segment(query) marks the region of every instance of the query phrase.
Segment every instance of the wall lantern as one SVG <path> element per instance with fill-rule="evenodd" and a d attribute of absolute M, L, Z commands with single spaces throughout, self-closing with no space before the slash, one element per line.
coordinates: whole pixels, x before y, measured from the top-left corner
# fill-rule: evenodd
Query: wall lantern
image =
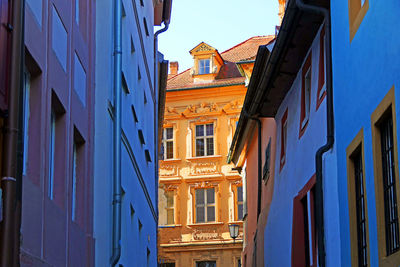
<path fill-rule="evenodd" d="M 233 240 L 236 241 L 234 240 L 238 237 L 239 231 L 239 225 L 237 224 L 231 224 L 227 227 L 229 227 L 229 230 L 231 238 L 235 239 Z"/>

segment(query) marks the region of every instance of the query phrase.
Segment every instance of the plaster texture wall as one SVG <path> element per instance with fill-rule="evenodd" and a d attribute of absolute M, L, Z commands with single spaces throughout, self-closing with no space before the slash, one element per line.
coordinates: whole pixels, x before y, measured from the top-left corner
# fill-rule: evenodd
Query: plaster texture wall
<path fill-rule="evenodd" d="M 121 257 L 119 263 L 123 266 L 156 266 L 157 260 L 156 234 L 158 221 L 156 193 L 157 188 L 156 165 L 157 156 L 156 152 L 157 128 L 156 129 L 158 99 L 154 89 L 154 76 L 153 1 L 143 1 L 143 7 L 140 1 L 123 0 L 122 37 L 122 66 L 123 76 L 122 101 L 122 168 L 121 172 L 123 193 L 122 198 L 122 224 Z M 94 230 L 94 235 L 96 239 L 96 266 L 109 266 L 112 249 L 112 226 L 113 158 L 113 35 L 113 1 L 96 1 L 97 18 L 96 39 L 97 50 L 96 59 L 96 99 L 95 110 L 96 114 L 94 184 L 95 191 Z M 149 151 L 151 161 L 146 161 L 145 150 Z M 144 137 L 144 143 L 140 142 L 139 133 L 140 129 Z M 148 36 L 145 31 L 144 19 L 147 21 Z"/>
<path fill-rule="evenodd" d="M 94 95 L 94 25 L 95 20 L 94 1 L 85 0 L 80 8 L 81 19 L 79 25 L 75 22 L 73 10 L 77 8 L 74 1 L 38 0 L 27 1 L 25 12 L 25 64 L 29 87 L 29 109 L 24 113 L 28 116 L 25 142 L 26 162 L 23 181 L 21 241 L 21 266 L 94 266 L 93 212 L 93 151 Z M 86 95 L 83 103 L 73 88 L 75 73 L 73 61 L 75 53 L 80 57 L 82 67 L 86 72 L 86 79 L 81 86 Z M 49 153 L 51 144 L 51 111 L 58 113 L 55 125 L 54 156 Z M 73 147 L 78 135 L 81 146 L 78 159 L 73 160 Z M 76 173 L 76 190 L 73 192 L 73 165 L 75 161 L 78 167 Z M 51 158 L 54 160 L 54 184 L 50 183 Z M 53 197 L 48 197 L 52 186 Z"/>
<path fill-rule="evenodd" d="M 400 107 L 399 103 L 400 97 L 400 64 L 398 64 L 400 39 L 397 33 L 400 26 L 400 20 L 397 13 L 392 10 L 398 10 L 399 6 L 397 1 L 390 0 L 386 1 L 369 1 L 369 7 L 352 41 L 350 41 L 348 7 L 348 1 L 331 1 L 333 54 L 335 122 L 336 145 L 337 157 L 337 186 L 339 191 L 341 260 L 343 265 L 348 265 L 351 261 L 348 199 L 346 153 L 346 148 L 362 128 L 364 133 L 364 154 L 365 166 L 364 175 L 366 182 L 366 199 L 368 211 L 369 235 L 369 254 L 371 266 L 378 266 L 378 254 L 376 200 L 374 177 L 371 124 L 371 115 L 388 91 L 394 86 L 395 100 L 395 115 L 399 118 Z M 399 186 L 398 176 L 395 185 Z M 397 119 L 397 129 L 399 129 L 399 123 Z M 399 143 L 399 133 L 396 139 Z"/>
<path fill-rule="evenodd" d="M 302 70 L 300 69 L 298 74 L 286 96 L 279 108 L 275 117 L 277 130 L 276 149 L 275 171 L 273 195 L 264 234 L 264 262 L 265 266 L 291 266 L 292 236 L 293 206 L 293 200 L 315 173 L 315 153 L 326 141 L 326 100 L 325 98 L 317 110 L 317 100 L 319 52 L 319 34 L 317 34 L 310 49 L 312 53 L 311 62 L 312 67 L 311 80 L 311 93 L 309 122 L 303 135 L 299 139 L 299 132 L 301 104 L 301 76 Z M 332 202 L 330 198 L 335 196 L 335 188 L 328 188 L 329 183 L 324 185 L 324 192 L 330 191 L 330 194 L 325 195 L 325 210 L 329 210 L 329 214 L 325 216 L 325 226 L 331 226 L 329 221 L 331 217 L 337 216 L 338 210 Z M 285 164 L 280 171 L 281 139 L 281 120 L 287 108 L 288 112 L 287 121 L 287 143 Z M 323 173 L 324 179 L 329 175 L 333 175 L 328 167 L 335 158 L 334 154 L 324 157 L 324 169 Z M 327 234 L 331 229 L 326 228 Z M 335 235 L 335 230 L 331 234 Z"/>

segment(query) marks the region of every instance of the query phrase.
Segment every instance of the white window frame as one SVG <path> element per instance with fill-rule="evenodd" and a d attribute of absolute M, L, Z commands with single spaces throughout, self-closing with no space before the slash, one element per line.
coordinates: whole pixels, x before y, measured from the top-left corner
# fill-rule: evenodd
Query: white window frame
<path fill-rule="evenodd" d="M 304 112 L 305 112 L 301 127 L 303 129 L 307 123 L 309 119 L 311 102 L 311 90 L 312 84 L 311 75 L 311 65 L 307 70 L 306 74 L 304 76 Z"/>
<path fill-rule="evenodd" d="M 215 155 L 215 133 L 214 124 L 212 123 L 207 123 L 205 124 L 199 124 L 195 125 L 195 153 L 196 157 L 208 156 L 212 156 Z M 204 154 L 202 155 L 197 155 L 197 140 L 203 140 L 204 142 Z M 207 139 L 212 139 L 213 141 L 213 152 L 212 154 L 208 154 L 207 147 Z M 203 136 L 197 136 L 197 126 L 203 126 Z M 208 135 L 207 137 L 207 125 L 212 125 L 213 133 L 212 135 Z"/>
<path fill-rule="evenodd" d="M 174 150 L 174 131 L 173 127 L 167 127 L 163 129 L 163 137 L 162 141 L 163 149 L 163 160 L 172 159 L 174 159 L 175 155 Z M 168 155 L 167 150 L 167 143 L 170 143 L 168 142 L 172 142 L 172 146 L 173 152 L 172 158 L 168 158 L 167 155 Z M 167 139 L 167 129 L 171 129 L 172 133 L 172 138 Z"/>
<path fill-rule="evenodd" d="M 199 69 L 199 74 L 207 74 L 211 73 L 211 61 L 208 57 L 207 59 L 199 59 L 198 65 Z M 208 73 L 207 70 L 207 65 L 208 67 Z M 204 65 L 201 64 L 204 63 Z"/>
<path fill-rule="evenodd" d="M 199 188 L 195 189 L 195 197 L 196 195 L 196 191 L 199 190 L 203 190 L 204 196 L 204 204 L 197 204 L 197 199 L 195 199 L 195 203 L 196 217 L 195 219 L 196 223 L 201 223 L 214 222 L 216 221 L 216 203 L 215 205 L 216 200 L 215 187 L 212 187 L 208 188 Z M 208 216 L 207 211 L 208 207 L 213 207 L 214 209 L 214 220 L 212 221 L 208 221 Z M 213 191 L 214 189 L 214 202 L 212 203 L 208 203 L 207 195 L 207 191 L 212 189 Z M 198 221 L 198 217 L 197 210 L 198 207 L 204 209 L 204 221 L 200 222 Z"/>

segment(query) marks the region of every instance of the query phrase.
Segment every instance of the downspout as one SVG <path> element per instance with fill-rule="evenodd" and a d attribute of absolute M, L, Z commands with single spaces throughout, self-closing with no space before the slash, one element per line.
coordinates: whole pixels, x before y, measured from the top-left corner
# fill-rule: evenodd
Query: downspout
<path fill-rule="evenodd" d="M 0 256 L 1 254 L 0 266 L 4 267 L 19 266 L 19 241 L 14 239 L 20 236 L 20 212 L 21 204 L 20 200 L 22 180 L 18 170 L 18 154 L 22 152 L 17 150 L 22 147 L 18 143 L 18 136 L 21 135 L 19 126 L 21 111 L 21 99 L 24 57 L 24 0 L 14 0 L 12 3 L 12 12 L 11 25 L 7 28 L 11 33 L 12 38 L 11 55 L 11 76 L 9 90 L 9 104 L 8 115 L 5 119 L 4 127 L 2 165 L 2 172 L 1 185 L 3 192 L 3 204 L 4 208 L 3 215 L 3 220 L 1 223 Z"/>
<path fill-rule="evenodd" d="M 114 125 L 113 134 L 114 132 L 113 141 L 114 144 L 113 149 L 113 193 L 113 199 L 112 203 L 113 207 L 113 219 L 112 242 L 112 247 L 111 266 L 115 266 L 119 261 L 121 254 L 121 178 L 121 110 L 122 78 L 122 4 L 121 0 L 114 0 L 114 54 L 113 52 L 114 59 L 114 71 L 113 75 L 114 81 Z"/>
<path fill-rule="evenodd" d="M 306 4 L 301 0 L 296 0 L 296 4 L 300 10 L 304 10 L 306 12 L 314 13 L 323 15 L 325 19 L 325 31 L 327 40 L 326 45 L 327 56 L 326 57 L 326 61 L 327 97 L 327 140 L 325 144 L 319 148 L 315 155 L 316 175 L 316 215 L 318 254 L 319 263 L 321 267 L 325 267 L 326 261 L 324 226 L 324 215 L 323 192 L 322 162 L 322 156 L 333 147 L 334 141 L 333 94 L 332 79 L 332 60 L 331 37 L 331 23 L 330 12 L 328 9 L 316 6 Z"/>

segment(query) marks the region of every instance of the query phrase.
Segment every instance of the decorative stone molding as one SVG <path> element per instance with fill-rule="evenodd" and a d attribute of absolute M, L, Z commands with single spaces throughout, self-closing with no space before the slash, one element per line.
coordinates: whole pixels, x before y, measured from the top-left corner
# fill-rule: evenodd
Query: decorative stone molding
<path fill-rule="evenodd" d="M 216 162 L 201 162 L 197 163 L 194 163 L 192 164 L 190 174 L 193 175 L 198 175 L 211 174 L 218 173 L 218 166 Z"/>
<path fill-rule="evenodd" d="M 170 177 L 171 176 L 178 176 L 178 166 L 174 164 L 166 164 L 162 162 L 160 164 L 159 174 L 161 177 L 164 176 Z"/>

